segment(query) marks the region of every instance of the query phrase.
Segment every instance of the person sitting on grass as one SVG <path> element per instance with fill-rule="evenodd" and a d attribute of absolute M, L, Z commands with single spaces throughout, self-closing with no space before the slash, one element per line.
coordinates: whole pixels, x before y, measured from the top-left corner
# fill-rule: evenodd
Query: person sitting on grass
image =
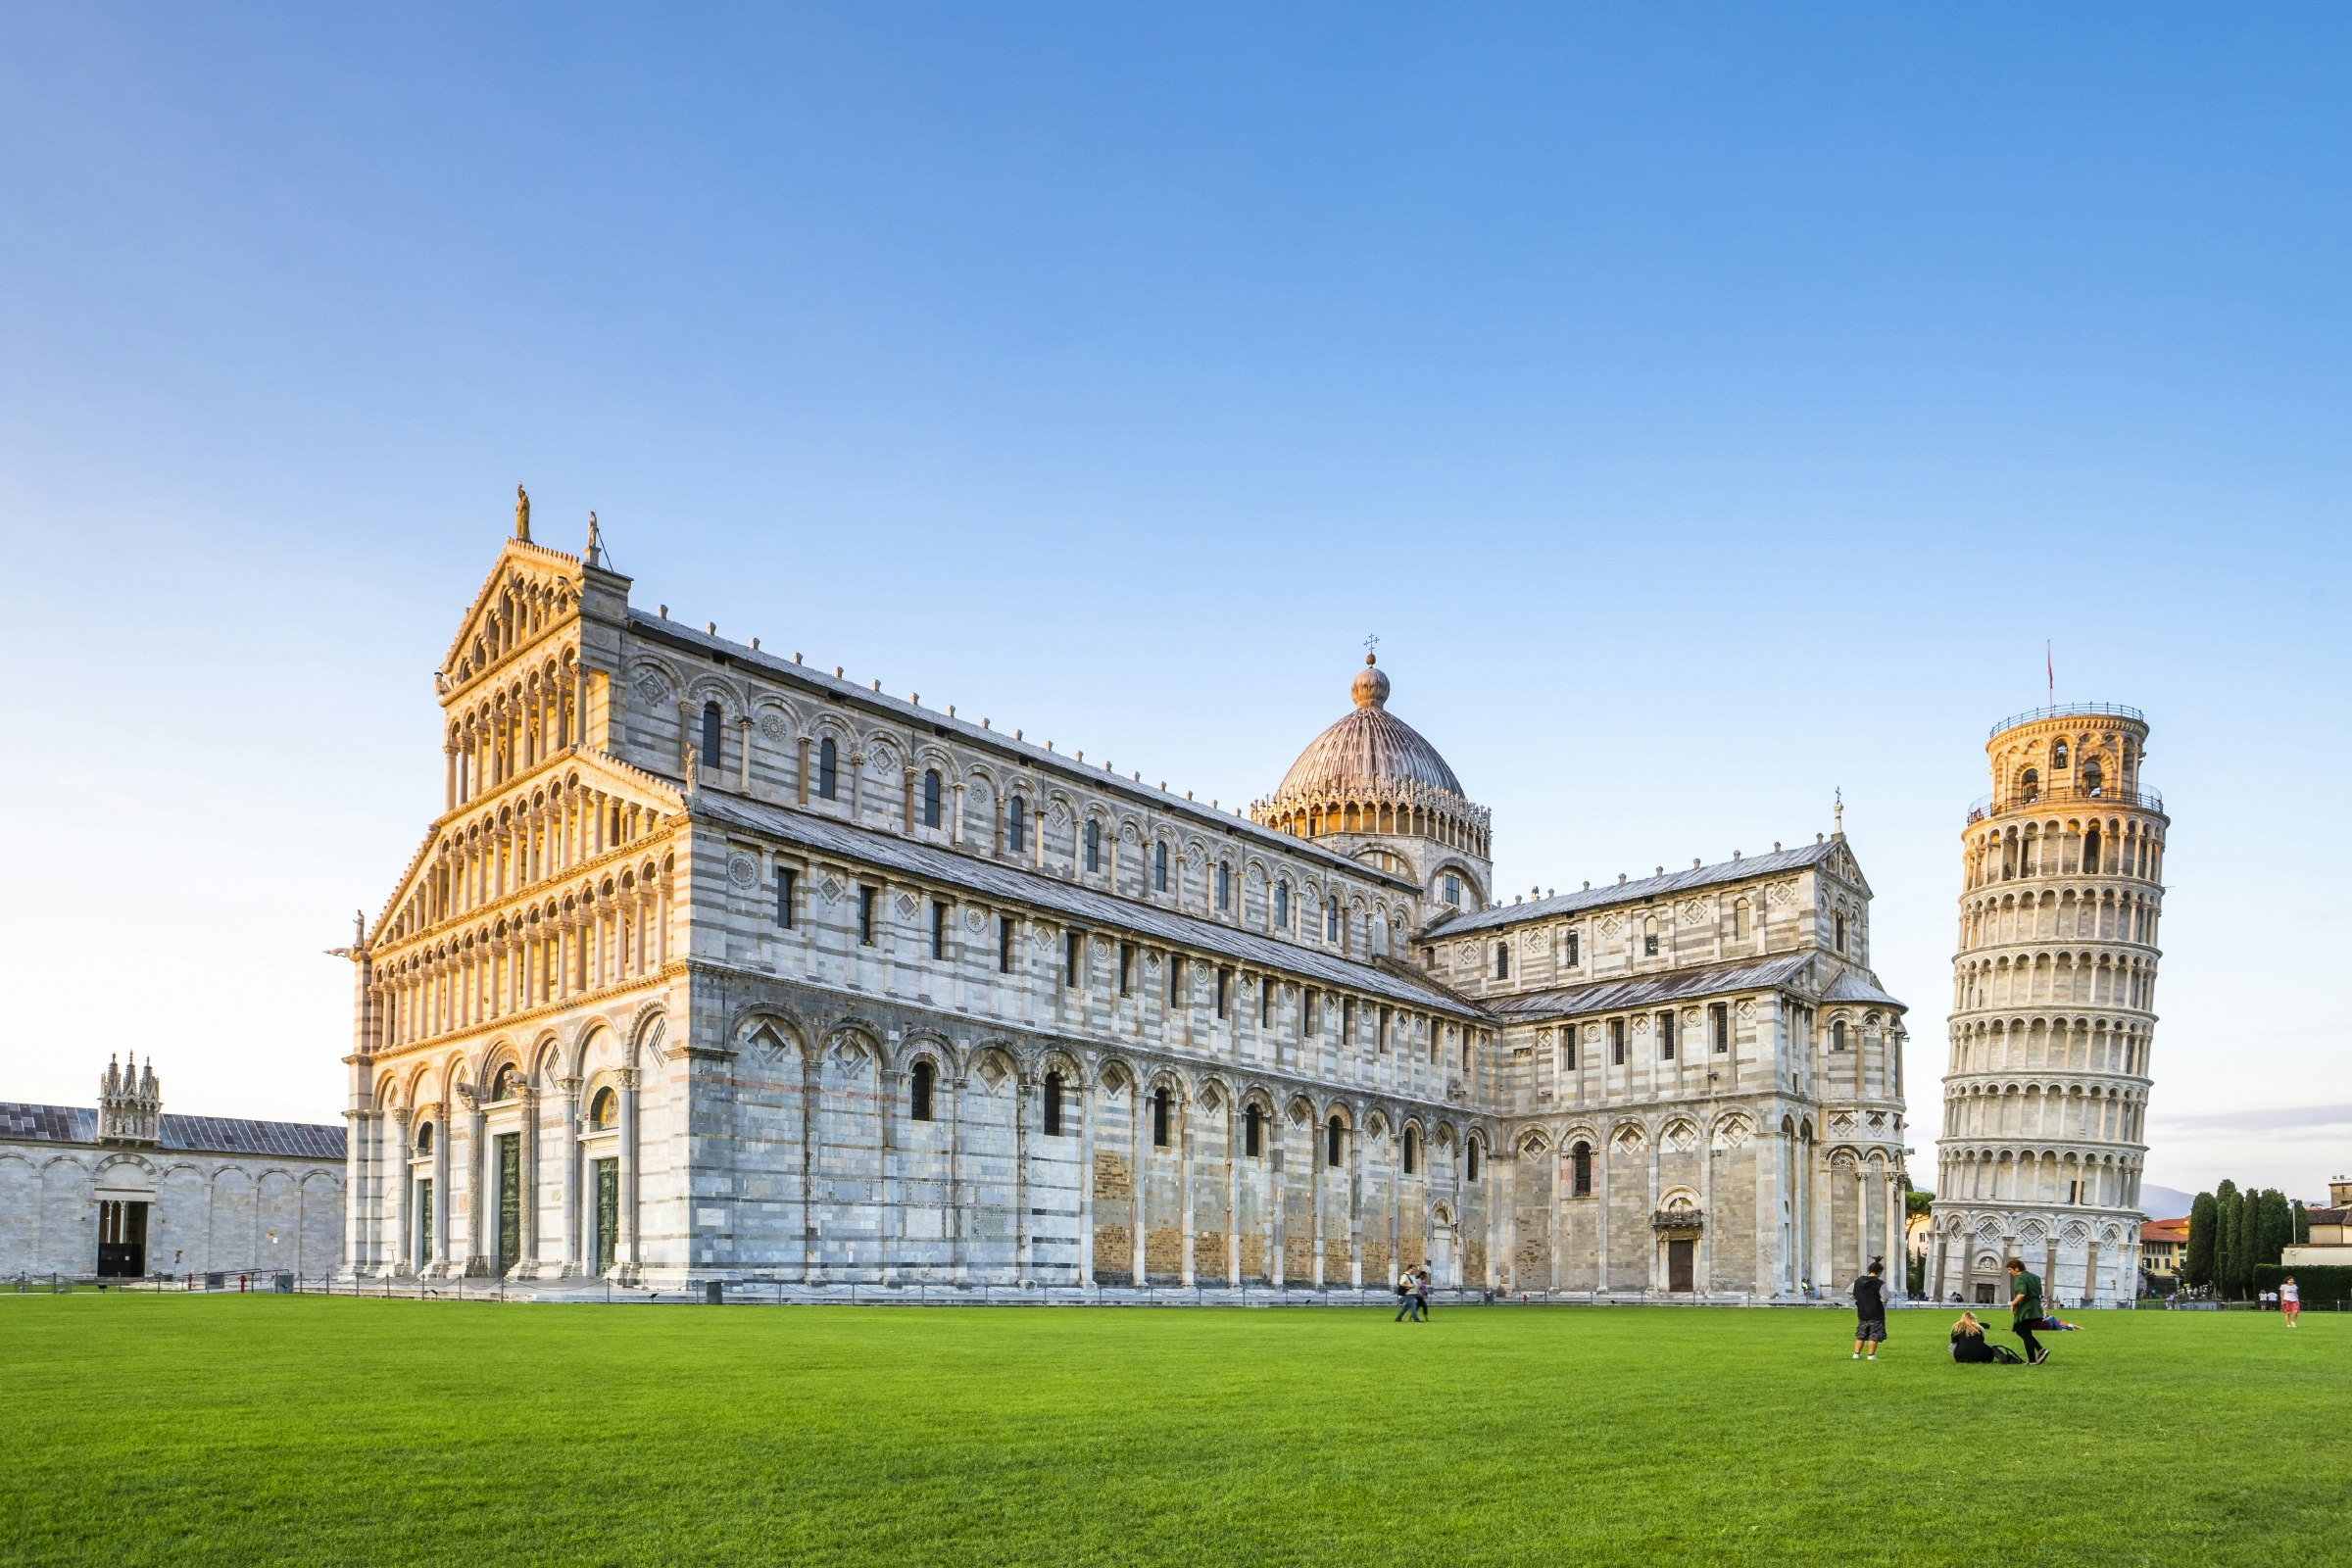
<path fill-rule="evenodd" d="M 1857 1316 L 1853 1358 L 1875 1361 L 1879 1346 L 1886 1340 L 1886 1307 L 1883 1259 L 1873 1258 L 1866 1273 L 1854 1281 L 1851 1292 Z"/>
<path fill-rule="evenodd" d="M 2014 1352 L 1990 1343 L 1985 1334 L 1984 1324 L 1971 1311 L 1964 1311 L 1953 1326 L 1950 1335 L 1950 1353 L 1955 1362 L 1966 1364 L 2022 1364 L 2022 1359 Z"/>

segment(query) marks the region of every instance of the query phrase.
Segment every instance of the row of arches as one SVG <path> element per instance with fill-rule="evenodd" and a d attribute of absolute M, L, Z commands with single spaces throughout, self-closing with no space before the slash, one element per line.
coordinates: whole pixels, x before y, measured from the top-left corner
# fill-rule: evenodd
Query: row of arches
<path fill-rule="evenodd" d="M 2123 1074 L 2146 1077 L 2153 1033 L 2144 1021 L 2082 1017 L 2011 1016 L 1954 1021 L 1950 1033 L 1950 1072 L 1954 1075 L 2031 1070 L 2061 1070 Z"/>
<path fill-rule="evenodd" d="M 2142 1133 L 2144 1091 L 2101 1084 L 2011 1082 L 2003 1084 L 1946 1085 L 1944 1137 L 1979 1137 L 2057 1138 L 2089 1141 L 2137 1143 Z"/>
<path fill-rule="evenodd" d="M 2157 964 L 2153 956 L 2118 956 L 2104 952 L 2061 951 L 1961 960 L 1955 964 L 1955 1008 L 1964 1011 L 2045 1004 L 2097 1005 L 2151 1011 Z"/>
<path fill-rule="evenodd" d="M 573 585 L 559 576 L 537 577 L 518 568 L 510 568 L 504 580 L 477 600 L 478 611 L 472 618 L 470 636 L 464 632 L 444 662 L 440 675 L 444 688 L 455 691 L 571 615 L 576 602 Z"/>
<path fill-rule="evenodd" d="M 2136 1154 L 2093 1153 L 2051 1148 L 2019 1150 L 1982 1147 L 1943 1151 L 1938 1187 L 1938 1202 L 2021 1201 L 2130 1209 L 2138 1203 L 2141 1167 Z"/>
<path fill-rule="evenodd" d="M 1491 820 L 1489 810 L 1447 791 L 1409 781 L 1384 787 L 1357 785 L 1310 795 L 1281 795 L 1251 804 L 1250 815 L 1265 826 L 1296 837 L 1315 839 L 1339 833 L 1425 838 L 1447 849 L 1482 858 L 1491 858 Z"/>
<path fill-rule="evenodd" d="M 1975 888 L 2020 879 L 2055 876 L 2107 876 L 2161 883 L 2164 843 L 2154 822 L 2135 815 L 2097 819 L 2067 818 L 1993 826 L 1972 835 L 1966 858 L 1966 887 Z"/>
<path fill-rule="evenodd" d="M 2105 889 L 2064 889 L 1963 900 L 1961 939 L 1962 950 L 2039 940 L 2100 940 L 2157 946 L 2160 900 L 2154 895 Z"/>
<path fill-rule="evenodd" d="M 493 906 L 544 879 L 560 876 L 662 829 L 667 818 L 651 807 L 586 782 L 576 771 L 533 788 L 527 796 L 487 807 L 466 820 L 446 825 L 420 853 L 403 883 L 410 891 L 387 919 L 377 942 L 396 942 L 418 936 L 439 923 Z"/>
<path fill-rule="evenodd" d="M 583 705 L 575 651 L 566 647 L 506 676 L 497 689 L 479 693 L 450 712 L 445 733 L 445 810 L 466 804 L 583 741 Z"/>
<path fill-rule="evenodd" d="M 644 977 L 659 970 L 670 956 L 674 884 L 673 859 L 666 856 L 659 861 L 650 858 L 550 894 L 531 905 L 411 948 L 389 950 L 370 960 L 366 982 L 377 1050 L 396 1049 Z"/>

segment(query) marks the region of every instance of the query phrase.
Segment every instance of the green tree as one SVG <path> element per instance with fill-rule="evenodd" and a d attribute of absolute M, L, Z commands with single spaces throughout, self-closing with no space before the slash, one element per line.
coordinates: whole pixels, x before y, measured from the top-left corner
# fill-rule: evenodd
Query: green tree
<path fill-rule="evenodd" d="M 2269 1188 L 2262 1194 L 2261 1216 L 2262 1222 L 2257 1263 L 2275 1265 L 2281 1262 L 2283 1250 L 2294 1243 L 2294 1216 L 2288 1200 L 2282 1191 Z"/>
<path fill-rule="evenodd" d="M 2238 1255 L 2242 1246 L 2243 1200 L 2234 1182 L 2225 1178 L 2215 1191 L 2216 1213 L 2214 1269 L 2216 1293 L 2226 1298 L 2234 1298 L 2238 1288 Z"/>
<path fill-rule="evenodd" d="M 2183 1283 L 2192 1287 L 2213 1286 L 2217 1277 L 2217 1251 L 2218 1208 L 2214 1194 L 2207 1192 L 2198 1194 L 2192 1203 L 2187 1241 L 2181 1272 Z"/>
<path fill-rule="evenodd" d="M 2308 1212 L 2301 1200 L 2294 1200 L 2291 1209 L 2293 1232 L 2293 1245 L 2301 1246 L 2309 1244 L 2310 1224 Z"/>

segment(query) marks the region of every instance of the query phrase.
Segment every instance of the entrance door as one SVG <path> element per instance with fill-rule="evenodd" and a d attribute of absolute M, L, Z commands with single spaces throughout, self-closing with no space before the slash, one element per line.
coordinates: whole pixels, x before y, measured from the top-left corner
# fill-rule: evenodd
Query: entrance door
<path fill-rule="evenodd" d="M 611 1270 L 614 1263 L 618 1211 L 618 1159 L 609 1158 L 593 1161 L 594 1189 L 594 1271 L 600 1275 Z"/>
<path fill-rule="evenodd" d="M 135 1278 L 145 1275 L 148 1206 L 146 1200 L 104 1200 L 100 1201 L 97 1274 L 105 1278 Z"/>
<path fill-rule="evenodd" d="M 1695 1241 L 1690 1239 L 1670 1239 L 1667 1244 L 1668 1291 L 1679 1293 L 1689 1293 L 1694 1291 L 1694 1256 Z"/>
<path fill-rule="evenodd" d="M 505 1134 L 497 1139 L 498 1179 L 496 1254 L 493 1260 L 493 1273 L 502 1276 L 520 1260 L 520 1207 L 519 1134 Z"/>
<path fill-rule="evenodd" d="M 416 1180 L 415 1215 L 416 1221 L 415 1259 L 416 1270 L 421 1274 L 426 1266 L 434 1260 L 433 1246 L 434 1225 L 433 1218 L 433 1196 L 434 1184 L 431 1178 L 419 1178 Z"/>
<path fill-rule="evenodd" d="M 1989 1283 L 1979 1283 L 1975 1288 L 1975 1304 L 1997 1305 L 1994 1284 Z"/>

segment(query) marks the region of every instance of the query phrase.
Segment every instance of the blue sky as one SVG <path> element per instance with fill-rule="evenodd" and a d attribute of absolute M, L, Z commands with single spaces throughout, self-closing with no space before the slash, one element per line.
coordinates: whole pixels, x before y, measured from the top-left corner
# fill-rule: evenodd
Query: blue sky
<path fill-rule="evenodd" d="M 541 539 L 572 547 L 592 507 L 641 599 L 1233 803 L 1263 792 L 1331 717 L 1369 631 L 1414 721 L 1494 811 L 1504 887 L 1572 886 L 1826 830 L 1834 788 L 1876 890 L 1880 973 L 1910 1004 L 1919 1175 L 1930 1176 L 1963 809 L 1981 792 L 1984 727 L 2042 699 L 2042 640 L 2055 642 L 2059 696 L 2136 703 L 2156 723 L 2148 773 L 2175 805 L 2150 1180 L 2189 1188 L 2230 1174 L 2309 1193 L 2352 1161 L 2352 1068 L 2336 987 L 2349 936 L 2328 821 L 2345 762 L 2352 18 L 2337 9 L 2012 8 L 0 8 L 0 541 L 7 549 L 0 804 L 18 824 L 0 1097 L 82 1102 L 109 1050 L 153 1050 L 178 1108 L 327 1118 L 339 1105 L 349 975 L 320 952 L 384 898 L 440 799 L 430 674 L 528 482 Z"/>

